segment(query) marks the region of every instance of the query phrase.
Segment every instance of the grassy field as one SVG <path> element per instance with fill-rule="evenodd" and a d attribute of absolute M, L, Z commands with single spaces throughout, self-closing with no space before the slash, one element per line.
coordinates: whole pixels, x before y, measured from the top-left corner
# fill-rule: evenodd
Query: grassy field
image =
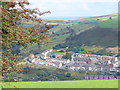
<path fill-rule="evenodd" d="M 9 83 L 9 82 L 3 84 L 4 88 L 16 88 L 14 87 L 21 88 L 118 88 L 118 80 L 82 80 L 80 81 L 44 81 L 40 82 L 42 81 L 34 82 L 13 82 Z"/>

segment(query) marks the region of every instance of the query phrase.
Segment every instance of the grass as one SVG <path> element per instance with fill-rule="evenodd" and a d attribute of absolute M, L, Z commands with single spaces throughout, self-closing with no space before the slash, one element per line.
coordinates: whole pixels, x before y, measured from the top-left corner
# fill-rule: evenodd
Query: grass
<path fill-rule="evenodd" d="M 103 21 L 99 23 L 99 26 L 102 28 L 118 28 L 118 23 L 117 19 L 113 19 L 111 20 Z"/>
<path fill-rule="evenodd" d="M 118 88 L 118 80 L 83 80 L 79 81 L 43 81 L 29 82 L 10 82 L 12 83 L 7 82 L 3 83 L 3 87 L 6 88 L 16 88 L 14 87 L 21 88 Z"/>
<path fill-rule="evenodd" d="M 100 47 L 101 46 L 82 46 L 81 48 L 86 49 L 84 50 L 88 51 L 96 52 L 104 48 Z"/>

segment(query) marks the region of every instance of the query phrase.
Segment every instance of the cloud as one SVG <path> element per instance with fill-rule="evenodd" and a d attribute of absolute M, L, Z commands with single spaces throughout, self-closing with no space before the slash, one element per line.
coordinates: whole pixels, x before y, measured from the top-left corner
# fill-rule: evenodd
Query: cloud
<path fill-rule="evenodd" d="M 85 2 L 119 2 L 119 0 L 85 0 Z"/>
<path fill-rule="evenodd" d="M 81 2 L 119 2 L 119 0 L 28 0 L 31 2 L 42 3 L 46 2 L 50 3 L 51 2 L 58 3 L 62 2 L 60 3 L 68 3 Z"/>
<path fill-rule="evenodd" d="M 112 2 L 116 3 L 120 0 L 29 0 L 31 4 L 30 8 L 38 8 L 42 11 L 46 11 L 50 10 L 51 12 L 52 13 L 45 16 L 77 16 L 81 15 L 82 16 L 87 15 L 91 15 L 95 14 L 95 15 L 99 13 L 99 14 L 102 13 L 100 14 L 114 13 L 112 12 L 116 10 L 116 8 L 114 8 L 115 5 L 109 3 L 109 2 L 114 3 Z M 107 9 L 104 11 L 109 11 L 107 12 L 103 12 L 102 9 Z M 105 5 L 100 4 L 100 3 L 104 3 Z M 96 4 L 93 4 L 94 3 Z M 110 8 L 112 9 L 109 9 Z"/>
<path fill-rule="evenodd" d="M 89 8 L 88 3 L 84 3 L 86 2 L 83 3 L 82 2 L 80 7 L 86 10 L 90 10 L 90 6 Z"/>

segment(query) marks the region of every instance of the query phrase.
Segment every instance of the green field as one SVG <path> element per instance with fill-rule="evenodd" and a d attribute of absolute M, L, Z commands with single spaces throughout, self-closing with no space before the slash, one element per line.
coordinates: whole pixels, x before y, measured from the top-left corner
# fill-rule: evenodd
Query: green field
<path fill-rule="evenodd" d="M 118 80 L 83 80 L 79 81 L 44 81 L 30 82 L 13 82 L 9 83 L 9 82 L 3 84 L 4 86 L 4 88 L 16 88 L 14 87 L 19 88 L 118 88 Z"/>

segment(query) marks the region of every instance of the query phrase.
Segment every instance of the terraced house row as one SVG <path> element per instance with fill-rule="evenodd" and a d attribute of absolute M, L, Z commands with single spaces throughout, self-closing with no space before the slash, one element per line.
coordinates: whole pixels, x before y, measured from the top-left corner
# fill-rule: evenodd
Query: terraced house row
<path fill-rule="evenodd" d="M 104 56 L 98 55 L 88 54 L 72 53 L 71 58 L 72 59 L 64 59 L 63 56 L 67 53 L 58 53 L 52 54 L 51 52 L 54 50 L 52 49 L 48 50 L 47 50 L 42 53 L 38 55 L 34 55 L 32 54 L 28 57 L 26 59 L 28 63 L 33 63 L 39 65 L 52 66 L 58 68 L 70 70 L 81 71 L 89 71 L 102 72 L 106 73 L 104 72 L 119 72 L 120 67 L 119 66 L 120 61 L 119 61 L 117 57 L 111 56 Z M 55 57 L 56 58 L 50 57 L 54 55 Z"/>

